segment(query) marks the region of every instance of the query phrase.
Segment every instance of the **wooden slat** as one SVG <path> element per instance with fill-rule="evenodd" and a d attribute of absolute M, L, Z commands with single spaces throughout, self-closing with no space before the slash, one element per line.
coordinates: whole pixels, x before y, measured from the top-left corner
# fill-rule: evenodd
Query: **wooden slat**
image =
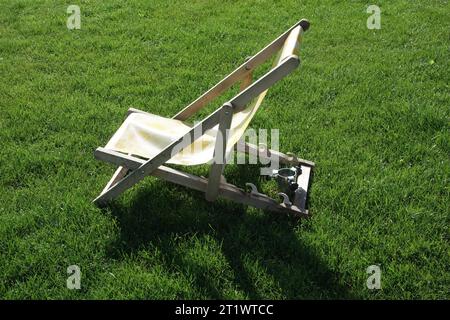
<path fill-rule="evenodd" d="M 281 52 L 281 56 L 298 55 L 295 50 L 297 45 L 301 40 L 302 30 L 301 26 L 296 26 L 290 33 L 285 41 Z"/>
<path fill-rule="evenodd" d="M 124 177 L 125 177 L 129 170 L 129 169 L 125 167 L 119 166 L 116 170 L 111 178 L 104 188 L 100 194 L 102 194 L 106 192 L 106 191 L 110 189 L 110 187 L 116 183 Z"/>
<path fill-rule="evenodd" d="M 240 87 L 239 92 L 241 92 L 247 88 L 252 83 L 253 79 L 253 71 L 250 71 L 242 80 L 240 84 Z"/>
<path fill-rule="evenodd" d="M 214 201 L 218 195 L 222 172 L 225 165 L 226 157 L 227 136 L 227 132 L 231 125 L 232 118 L 233 114 L 233 106 L 230 104 L 225 104 L 221 109 L 219 124 L 216 140 L 213 163 L 211 167 L 209 175 L 208 186 L 205 196 L 206 200 L 210 201 Z"/>
<path fill-rule="evenodd" d="M 111 150 L 101 147 L 100 147 L 95 150 L 94 155 L 96 159 L 107 162 L 116 164 L 116 165 L 125 167 L 134 170 L 138 169 L 141 165 L 145 163 L 145 160 Z"/>
<path fill-rule="evenodd" d="M 263 76 L 253 83 L 243 91 L 239 93 L 233 98 L 229 101 L 235 108 L 234 112 L 238 112 L 245 108 L 246 105 L 255 97 L 261 93 L 266 90 L 275 83 L 280 80 L 291 72 L 299 65 L 300 61 L 297 56 L 291 55 L 282 62 L 279 65 L 272 69 Z"/>

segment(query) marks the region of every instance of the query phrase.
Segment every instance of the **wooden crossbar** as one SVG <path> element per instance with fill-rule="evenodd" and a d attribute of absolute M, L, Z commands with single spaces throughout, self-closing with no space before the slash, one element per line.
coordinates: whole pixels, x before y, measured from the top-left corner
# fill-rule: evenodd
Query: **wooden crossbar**
<path fill-rule="evenodd" d="M 231 124 L 233 112 L 233 106 L 230 104 L 226 104 L 222 107 L 221 111 L 218 130 L 217 133 L 213 161 L 209 175 L 208 186 L 205 196 L 206 200 L 210 201 L 214 201 L 217 197 L 219 192 L 219 187 L 222 174 L 225 165 L 226 157 L 226 152 L 228 139 L 227 135 Z"/>

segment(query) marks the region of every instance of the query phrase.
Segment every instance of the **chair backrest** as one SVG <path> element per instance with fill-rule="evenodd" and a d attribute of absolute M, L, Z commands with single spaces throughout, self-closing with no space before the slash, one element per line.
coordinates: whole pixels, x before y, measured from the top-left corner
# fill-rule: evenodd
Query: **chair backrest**
<path fill-rule="evenodd" d="M 244 133 L 249 124 L 262 103 L 267 93 L 268 89 L 261 93 L 249 103 L 247 107 L 241 111 L 234 113 L 228 138 L 227 149 L 231 149 L 239 140 Z M 280 50 L 276 53 L 274 61 L 272 66 L 272 70 L 279 65 L 287 58 L 293 55 L 298 56 L 301 37 L 303 30 L 300 24 L 289 33 L 289 34 Z"/>
<path fill-rule="evenodd" d="M 253 70 L 264 62 L 275 56 L 271 69 L 258 79 L 247 85 L 234 97 L 227 103 L 232 106 L 234 111 L 226 142 L 226 154 L 230 153 L 236 143 L 240 140 L 255 114 L 261 105 L 270 86 L 285 77 L 299 65 L 298 49 L 304 32 L 308 29 L 310 23 L 306 20 L 301 20 L 240 66 L 221 81 L 173 117 L 178 120 L 185 120 L 194 113 L 229 88 L 238 81 L 246 81 Z M 204 159 L 212 159 L 214 152 L 214 144 L 217 138 L 221 108 L 220 107 L 197 125 L 202 125 L 207 121 L 211 124 L 216 121 L 216 124 L 202 132 L 201 139 L 197 138 L 195 142 L 182 149 L 184 155 L 193 155 L 188 161 L 178 163 L 189 164 L 205 163 Z M 202 156 L 197 156 L 201 150 Z"/>
<path fill-rule="evenodd" d="M 276 52 L 283 48 L 285 52 L 281 52 L 278 60 L 278 64 L 270 75 L 266 74 L 248 88 L 233 98 L 232 102 L 237 111 L 241 111 L 256 96 L 260 94 L 277 81 L 284 77 L 298 65 L 299 61 L 295 50 L 297 42 L 301 42 L 303 32 L 308 30 L 309 24 L 308 20 L 302 19 L 260 51 L 245 62 L 214 86 L 204 93 L 175 115 L 173 118 L 178 120 L 185 121 L 199 110 L 209 103 L 238 81 L 242 80 L 255 68 L 268 59 Z M 285 64 L 280 65 L 286 58 Z M 295 53 L 290 55 L 288 53 Z"/>

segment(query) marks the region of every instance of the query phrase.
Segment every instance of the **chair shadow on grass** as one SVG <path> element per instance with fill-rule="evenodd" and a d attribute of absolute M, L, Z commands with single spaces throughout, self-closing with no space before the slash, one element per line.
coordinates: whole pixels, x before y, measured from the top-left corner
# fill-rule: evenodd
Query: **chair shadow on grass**
<path fill-rule="evenodd" d="M 303 223 L 297 219 L 258 210 L 247 211 L 245 206 L 225 200 L 220 200 L 210 203 L 205 200 L 203 193 L 178 186 L 160 180 L 148 187 L 140 187 L 130 206 L 121 205 L 119 200 L 110 205 L 111 213 L 117 220 L 120 230 L 120 240 L 111 247 L 110 254 L 116 259 L 150 246 L 157 247 L 168 269 L 182 273 L 193 280 L 197 291 L 212 299 L 228 299 L 216 277 L 195 262 L 186 260 L 182 251 L 177 244 L 193 237 L 200 239 L 204 236 L 215 240 L 232 271 L 232 279 L 234 287 L 244 292 L 248 299 L 266 299 L 272 297 L 261 290 L 262 283 L 256 284 L 253 276 L 255 271 L 249 272 L 249 263 L 267 274 L 276 287 L 267 290 L 276 290 L 275 297 L 293 299 L 325 298 L 344 299 L 352 298 L 347 288 L 339 284 L 336 273 L 329 269 L 313 251 L 298 238 L 297 233 L 308 231 L 298 227 Z M 259 168 L 251 166 L 236 166 L 227 176 L 230 182 L 230 175 L 233 183 L 242 186 L 248 181 L 255 181 L 259 174 Z"/>

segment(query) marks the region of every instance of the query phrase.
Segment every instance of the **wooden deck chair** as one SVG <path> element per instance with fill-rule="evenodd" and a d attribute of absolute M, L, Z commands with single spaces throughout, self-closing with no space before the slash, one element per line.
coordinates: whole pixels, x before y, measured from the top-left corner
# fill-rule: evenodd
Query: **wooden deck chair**
<path fill-rule="evenodd" d="M 309 27 L 308 20 L 301 20 L 255 55 L 248 58 L 243 64 L 172 118 L 165 118 L 132 108 L 128 110 L 126 119 L 104 148 L 97 148 L 94 154 L 97 159 L 117 165 L 118 168 L 99 196 L 94 200 L 95 204 L 102 206 L 149 175 L 204 192 L 208 201 L 214 201 L 218 196 L 266 210 L 291 214 L 302 217 L 309 216 L 305 206 L 309 182 L 314 163 L 269 149 L 263 150 L 255 145 L 240 141 L 240 139 L 263 100 L 268 88 L 294 70 L 299 64 L 298 50 L 304 33 Z M 227 182 L 222 175 L 227 156 L 238 144 L 246 153 L 258 155 L 266 160 L 278 157 L 279 163 L 301 168 L 301 173 L 298 177 L 298 186 L 292 202 L 285 196 L 282 203 L 258 192 L 252 185 L 252 191 L 248 192 Z M 200 122 L 192 125 L 185 122 L 188 118 L 226 90 L 239 81 L 241 82 L 239 93 Z M 164 166 L 165 163 L 185 165 L 211 164 L 209 178 L 200 177 Z M 275 61 L 273 67 L 256 81 L 252 81 L 253 70 L 274 55 Z"/>

